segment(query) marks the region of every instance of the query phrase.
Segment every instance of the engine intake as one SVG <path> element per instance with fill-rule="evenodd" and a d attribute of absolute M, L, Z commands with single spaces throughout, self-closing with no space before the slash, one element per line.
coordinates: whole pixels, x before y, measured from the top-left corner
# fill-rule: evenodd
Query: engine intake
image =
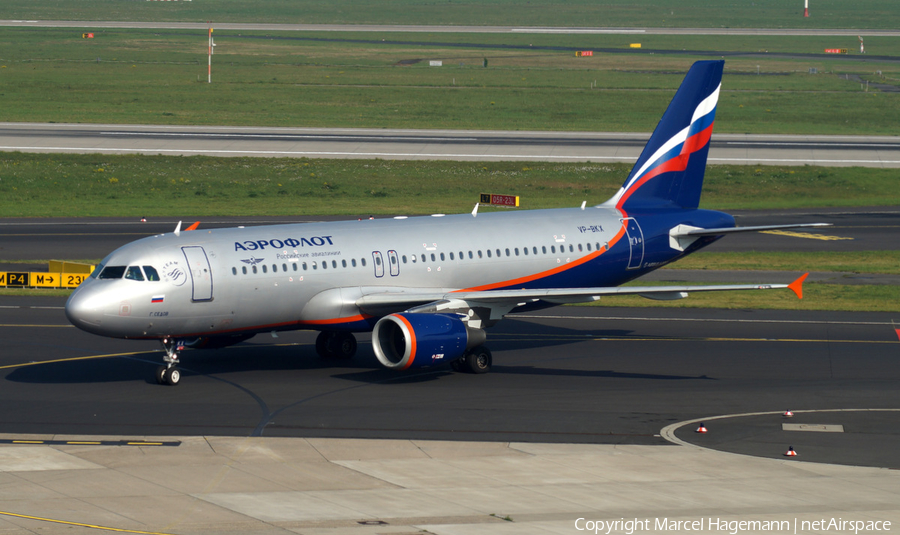
<path fill-rule="evenodd" d="M 486 336 L 483 330 L 469 328 L 454 314 L 440 314 L 398 313 L 386 316 L 378 321 L 373 330 L 372 341 L 375 354 L 381 364 L 387 368 L 398 370 L 427 367 L 443 363 L 449 363 L 463 356 L 466 350 L 484 343 Z"/>

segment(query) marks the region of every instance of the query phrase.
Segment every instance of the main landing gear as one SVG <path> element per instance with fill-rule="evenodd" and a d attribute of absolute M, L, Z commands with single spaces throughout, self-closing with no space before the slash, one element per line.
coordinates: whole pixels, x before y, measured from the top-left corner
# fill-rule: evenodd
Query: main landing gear
<path fill-rule="evenodd" d="M 489 372 L 492 366 L 492 353 L 487 347 L 482 345 L 467 351 L 465 355 L 450 363 L 451 367 L 454 371 L 477 374 L 481 374 Z"/>
<path fill-rule="evenodd" d="M 352 333 L 333 331 L 322 331 L 318 336 L 316 340 L 316 350 L 319 356 L 324 359 L 350 359 L 355 355 L 357 348 L 357 341 Z"/>
<path fill-rule="evenodd" d="M 173 339 L 169 338 L 165 338 L 161 341 L 166 354 L 163 359 L 166 364 L 158 368 L 156 374 L 156 379 L 159 384 L 164 384 L 172 386 L 179 384 L 181 377 L 181 373 L 177 366 L 180 362 L 178 358 L 178 351 L 184 350 L 184 344 Z"/>

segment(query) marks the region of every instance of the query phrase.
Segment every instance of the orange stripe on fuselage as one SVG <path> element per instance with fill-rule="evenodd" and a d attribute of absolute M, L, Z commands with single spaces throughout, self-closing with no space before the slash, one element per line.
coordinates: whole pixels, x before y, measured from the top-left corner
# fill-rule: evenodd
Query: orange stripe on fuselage
<path fill-rule="evenodd" d="M 318 320 L 302 320 L 295 322 L 300 325 L 331 325 L 343 323 L 350 323 L 358 321 L 362 321 L 374 317 L 367 314 L 358 314 L 356 315 L 342 318 L 338 318 Z"/>
<path fill-rule="evenodd" d="M 490 290 L 523 284 L 560 273 L 588 262 L 608 251 L 625 235 L 625 227 L 622 226 L 612 240 L 608 241 L 609 247 L 603 250 L 595 252 L 575 261 L 567 263 L 552 269 L 523 277 L 515 279 L 488 284 L 480 286 L 456 290 L 452 293 Z"/>

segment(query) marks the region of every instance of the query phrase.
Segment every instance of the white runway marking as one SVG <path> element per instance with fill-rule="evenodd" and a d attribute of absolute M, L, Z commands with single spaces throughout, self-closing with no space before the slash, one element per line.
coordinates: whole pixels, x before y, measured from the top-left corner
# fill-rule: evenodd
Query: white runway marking
<path fill-rule="evenodd" d="M 1 151 L 55 152 L 102 153 L 199 154 L 233 156 L 274 156 L 356 158 L 386 158 L 390 159 L 423 158 L 439 160 L 458 159 L 486 160 L 490 159 L 551 161 L 566 160 L 603 162 L 612 161 L 634 162 L 636 158 L 631 156 L 563 155 L 541 154 L 511 154 L 419 153 L 334 151 L 300 151 L 254 150 L 190 149 L 136 148 L 68 147 L 38 146 L 0 146 Z M 758 164 L 764 163 L 775 164 L 804 165 L 808 164 L 817 165 L 900 165 L 900 159 L 787 159 L 748 157 L 744 158 L 717 158 L 709 157 L 708 162 L 715 163 Z"/>

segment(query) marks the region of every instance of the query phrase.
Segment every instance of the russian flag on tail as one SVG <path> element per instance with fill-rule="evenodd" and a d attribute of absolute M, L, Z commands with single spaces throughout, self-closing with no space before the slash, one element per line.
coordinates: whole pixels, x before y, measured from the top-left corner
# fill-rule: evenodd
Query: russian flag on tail
<path fill-rule="evenodd" d="M 698 206 L 705 170 L 710 138 L 712 133 L 724 62 L 725 61 L 700 61 L 693 64 L 621 189 L 607 204 L 613 204 L 623 212 L 643 206 L 657 208 L 665 206 L 692 209 Z"/>

